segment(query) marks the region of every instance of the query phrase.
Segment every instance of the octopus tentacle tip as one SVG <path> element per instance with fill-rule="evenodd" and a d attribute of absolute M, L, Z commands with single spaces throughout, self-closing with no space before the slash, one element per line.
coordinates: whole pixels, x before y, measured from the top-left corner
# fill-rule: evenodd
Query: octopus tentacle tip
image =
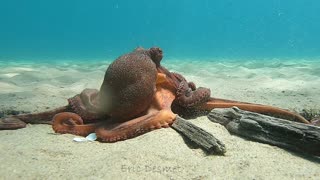
<path fill-rule="evenodd" d="M 26 123 L 17 118 L 11 117 L 6 117 L 4 118 L 0 118 L 0 130 L 10 130 L 22 128 L 26 127 Z"/>
<path fill-rule="evenodd" d="M 53 118 L 53 122 L 52 126 L 53 130 L 57 133 L 67 133 L 73 131 L 71 130 L 68 131 L 69 127 L 71 127 L 77 124 L 83 124 L 83 121 L 80 116 L 74 113 L 66 112 L 62 112 L 64 113 L 59 113 L 54 116 Z"/>
<path fill-rule="evenodd" d="M 156 123 L 158 124 L 155 124 L 155 128 L 158 129 L 160 129 L 162 127 L 160 123 Z"/>
<path fill-rule="evenodd" d="M 166 123 L 161 126 L 165 128 L 167 128 L 171 126 L 167 123 Z"/>

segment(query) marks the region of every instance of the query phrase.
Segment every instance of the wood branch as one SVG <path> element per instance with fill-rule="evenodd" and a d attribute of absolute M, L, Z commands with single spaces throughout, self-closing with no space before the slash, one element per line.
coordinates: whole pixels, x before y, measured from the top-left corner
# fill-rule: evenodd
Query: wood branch
<path fill-rule="evenodd" d="M 178 116 L 176 120 L 174 122 L 171 127 L 181 134 L 185 137 L 189 139 L 189 140 L 197 145 L 207 153 L 210 154 L 216 154 L 223 155 L 226 151 L 225 145 L 219 140 L 213 136 L 213 135 L 199 127 L 198 127 L 184 119 Z"/>
<path fill-rule="evenodd" d="M 256 113 L 241 110 L 235 107 L 233 108 L 219 109 L 215 109 L 210 112 L 208 117 L 211 121 L 219 123 L 225 126 L 227 130 L 231 133 L 247 138 L 251 140 L 269 144 L 274 145 L 279 147 L 310 154 L 320 156 L 320 127 L 315 126 L 286 120 L 272 117 Z"/>

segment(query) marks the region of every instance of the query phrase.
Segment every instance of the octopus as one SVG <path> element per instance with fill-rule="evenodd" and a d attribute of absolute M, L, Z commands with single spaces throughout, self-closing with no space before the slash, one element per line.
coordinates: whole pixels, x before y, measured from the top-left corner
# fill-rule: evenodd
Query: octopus
<path fill-rule="evenodd" d="M 149 49 L 138 48 L 131 52 L 121 56 L 111 63 L 107 69 L 100 90 L 92 89 L 85 89 L 80 94 L 68 99 L 68 105 L 49 111 L 38 113 L 21 114 L 0 119 L 0 129 L 16 129 L 25 127 L 27 123 L 42 123 L 51 124 L 54 131 L 61 134 L 68 133 L 82 136 L 86 136 L 91 133 L 96 133 L 99 141 L 104 142 L 114 142 L 129 139 L 156 129 L 170 127 L 178 116 L 184 117 L 201 114 L 201 112 L 208 112 L 215 108 L 229 108 L 235 106 L 243 110 L 284 118 L 309 124 L 310 122 L 300 115 L 280 108 L 264 105 L 229 100 L 211 97 L 211 93 L 210 89 L 203 87 L 196 87 L 195 83 L 189 82 L 180 74 L 171 72 L 161 65 L 161 61 L 163 57 L 163 52 L 161 48 L 157 47 L 153 47 Z"/>

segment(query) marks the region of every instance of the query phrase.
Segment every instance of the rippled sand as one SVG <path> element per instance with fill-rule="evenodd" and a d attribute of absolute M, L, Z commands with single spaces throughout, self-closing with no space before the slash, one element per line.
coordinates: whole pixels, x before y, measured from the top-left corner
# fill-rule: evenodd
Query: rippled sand
<path fill-rule="evenodd" d="M 229 134 L 222 126 L 211 122 L 203 116 L 190 121 L 212 133 L 226 144 L 227 152 L 225 156 L 206 156 L 201 150 L 188 147 L 179 134 L 170 128 L 157 130 L 132 139 L 112 144 L 95 142 L 89 143 L 78 143 L 72 142 L 74 135 L 55 135 L 49 125 L 30 125 L 26 128 L 13 131 L 0 131 L 0 179 L 104 179 L 109 178 L 136 179 L 140 178 L 173 179 L 296 179 L 317 179 L 320 175 L 320 159 L 300 155 L 269 145 L 247 141 L 243 139 Z M 163 63 L 169 70 L 181 73 L 190 81 L 194 81 L 197 85 L 211 88 L 212 96 L 217 97 L 271 105 L 298 111 L 304 108 L 313 108 L 320 109 L 320 63 L 316 61 L 247 61 L 243 62 L 219 60 L 208 61 L 166 59 Z M 0 62 L 0 110 L 11 109 L 38 112 L 68 104 L 66 99 L 80 92 L 85 88 L 99 88 L 103 78 L 105 70 L 110 61 L 100 61 L 89 63 L 56 62 L 54 63 Z"/>

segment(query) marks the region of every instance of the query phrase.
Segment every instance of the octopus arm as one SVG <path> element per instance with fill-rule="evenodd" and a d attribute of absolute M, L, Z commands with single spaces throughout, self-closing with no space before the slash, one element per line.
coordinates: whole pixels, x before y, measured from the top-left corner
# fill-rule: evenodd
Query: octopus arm
<path fill-rule="evenodd" d="M 178 89 L 177 93 L 178 95 L 176 101 L 176 102 L 183 107 L 191 108 L 206 102 L 210 97 L 210 90 L 206 88 L 199 87 L 199 88 L 193 91 L 189 91 L 187 90 L 181 93 L 180 93 Z"/>
<path fill-rule="evenodd" d="M 83 124 L 83 121 L 81 117 L 77 114 L 69 112 L 62 112 L 64 113 L 59 113 L 54 116 L 53 119 L 53 123 L 52 127 L 55 132 L 58 133 L 63 133 L 61 134 L 68 133 L 83 136 L 85 136 L 95 131 L 97 124 L 91 123 L 93 124 Z"/>
<path fill-rule="evenodd" d="M 242 102 L 229 100 L 214 98 L 210 98 L 206 103 L 202 104 L 199 108 L 205 110 L 211 110 L 215 108 L 230 108 L 234 106 L 238 107 L 240 109 L 244 110 L 263 114 L 277 117 L 287 119 L 304 123 L 309 124 L 310 122 L 300 115 L 290 111 L 283 109 L 271 106 Z"/>
<path fill-rule="evenodd" d="M 164 127 L 169 127 L 173 122 L 176 118 L 176 115 L 169 110 L 162 110 L 160 111 L 152 112 L 148 114 L 131 120 L 126 122 L 114 125 L 106 125 L 97 129 L 96 132 L 97 136 L 101 141 L 108 142 L 114 142 L 127 139 L 132 138 L 150 131 Z"/>

